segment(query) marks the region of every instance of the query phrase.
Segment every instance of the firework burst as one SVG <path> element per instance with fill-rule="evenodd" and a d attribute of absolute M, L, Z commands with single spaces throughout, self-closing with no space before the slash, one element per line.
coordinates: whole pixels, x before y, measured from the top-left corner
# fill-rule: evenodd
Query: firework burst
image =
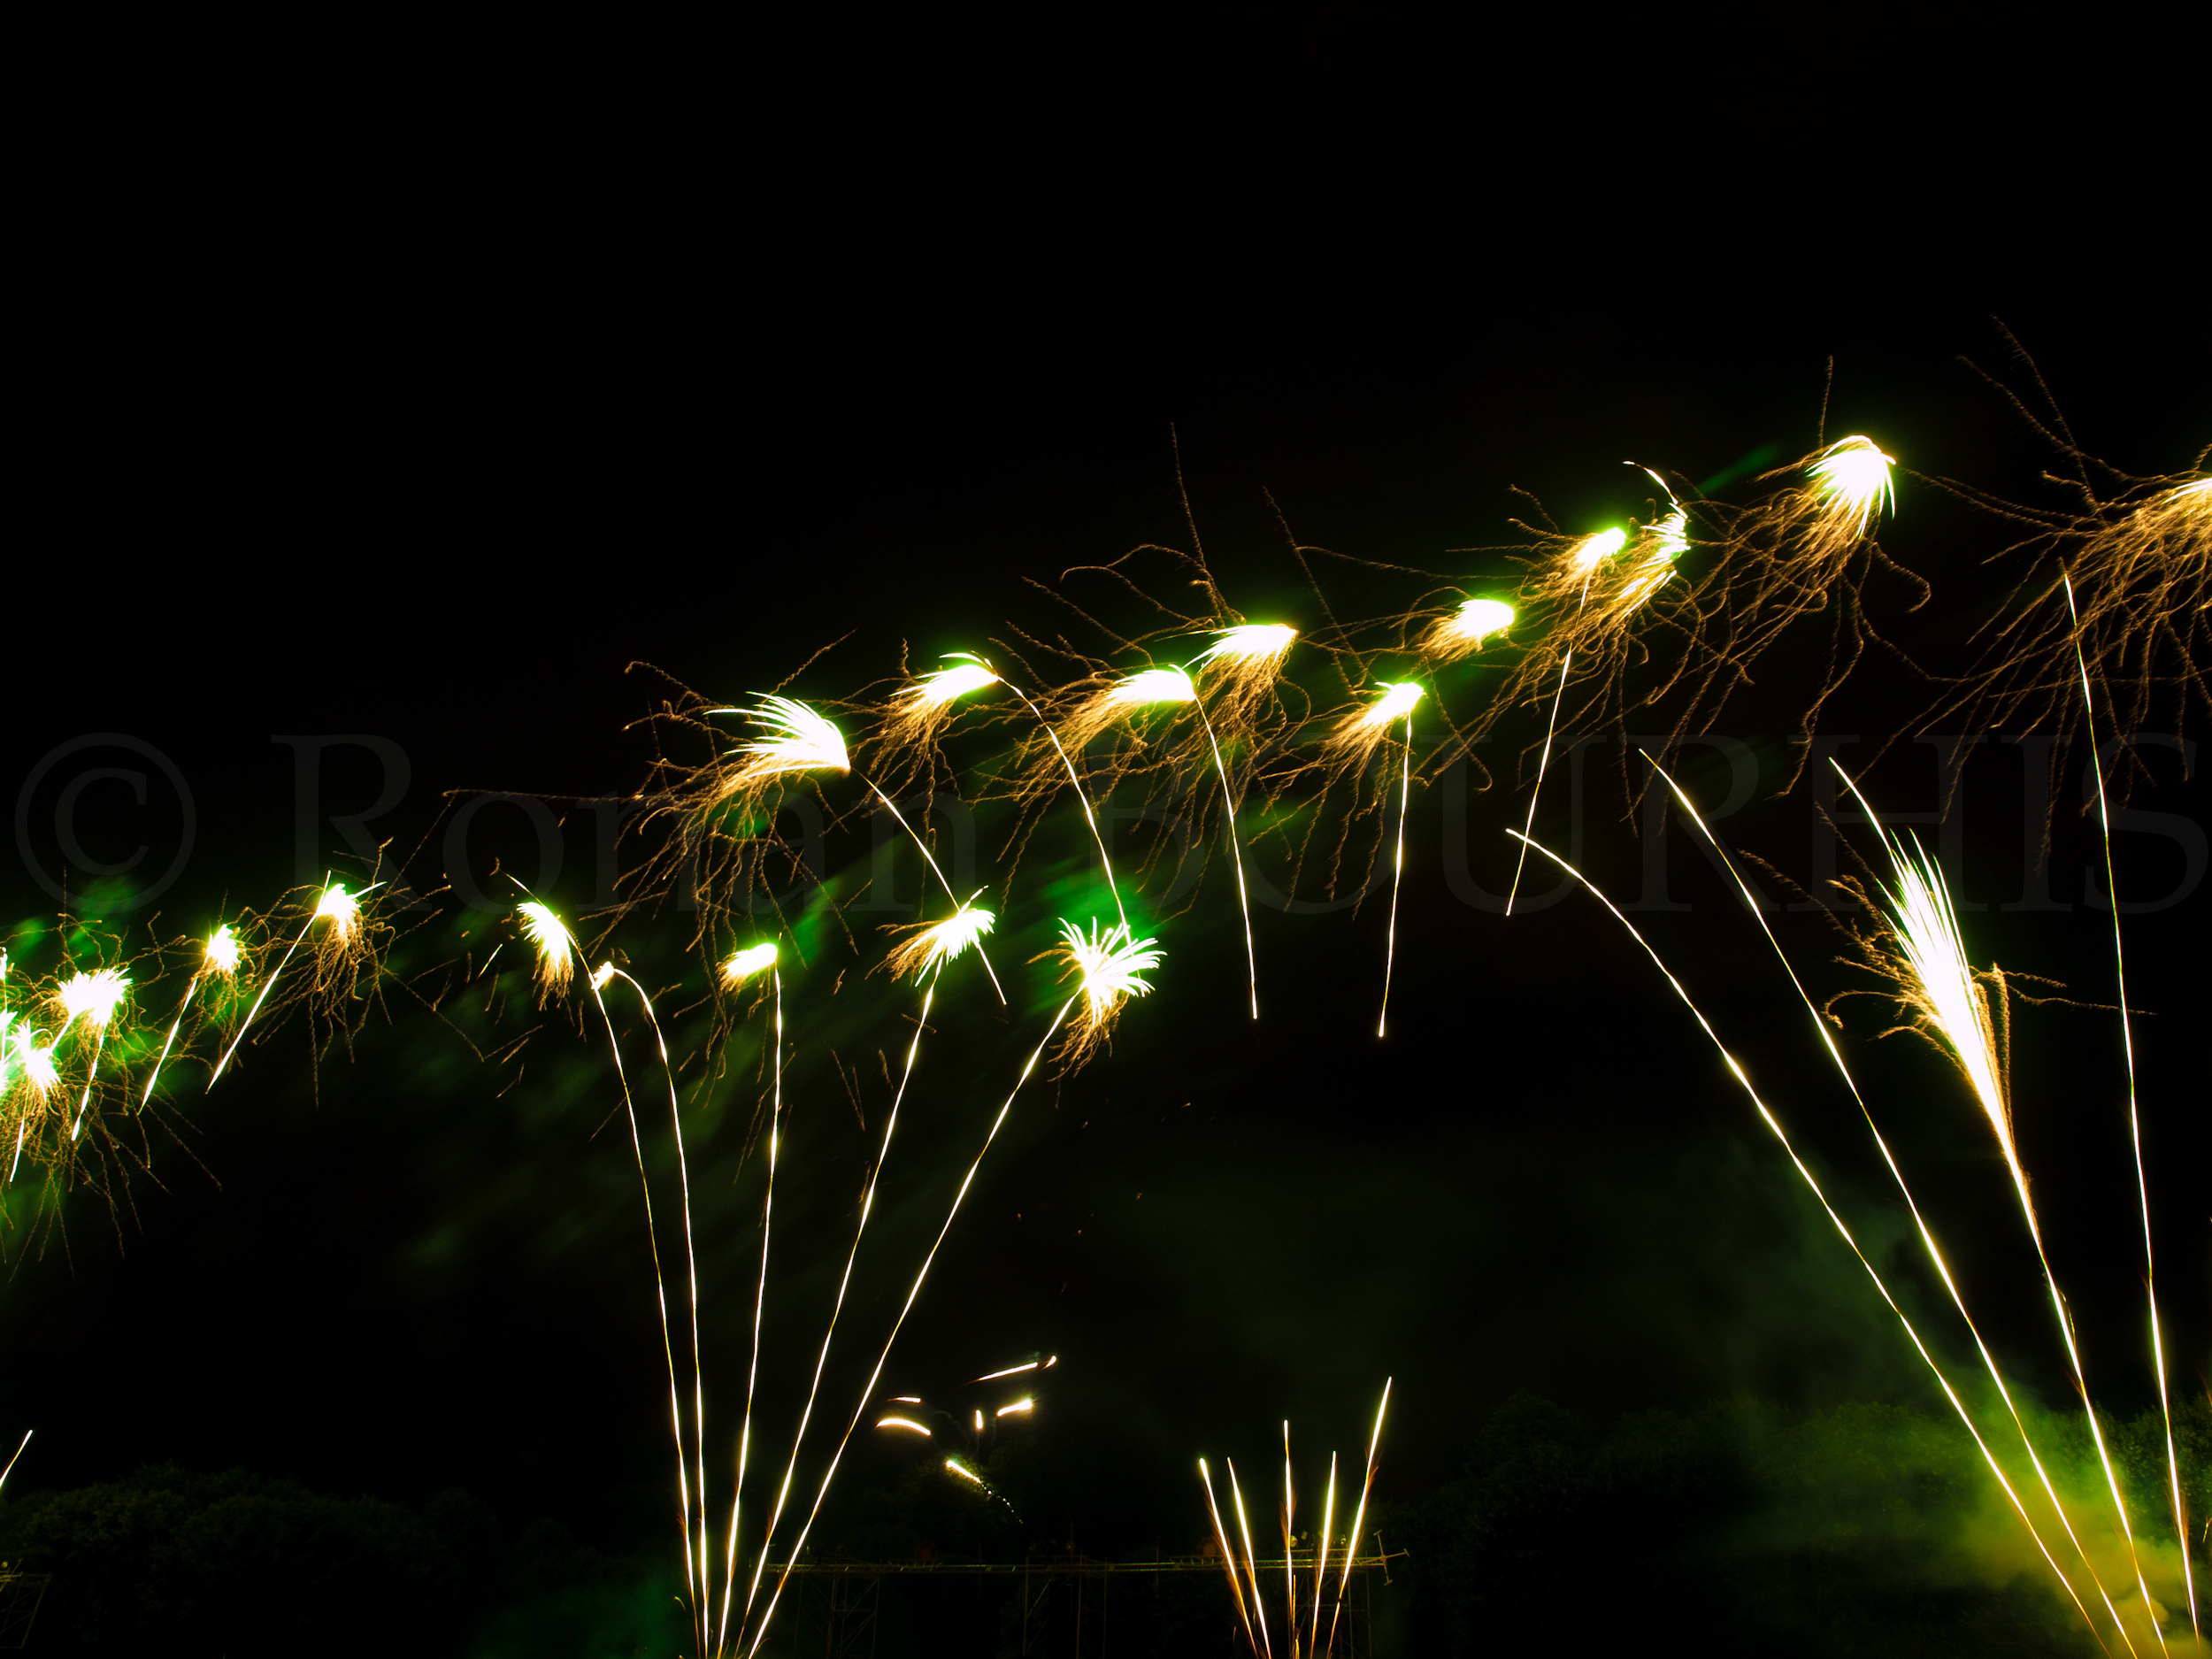
<path fill-rule="evenodd" d="M 2016 1142 L 2000 1027 L 2001 1006 L 1993 1005 L 1992 987 L 2000 999 L 2007 994 L 2001 972 L 1977 974 L 1967 956 L 1948 891 L 1939 868 L 1916 843 L 1901 845 L 1883 835 L 1893 876 L 1879 934 L 1863 944 L 1866 963 L 1889 982 L 1899 1002 L 1912 1012 L 1911 1028 L 1953 1061 L 1966 1080 L 1998 1143 L 2036 1252 L 2077 1393 L 2144 1605 L 2151 1605 L 2124 1501 L 2085 1379 L 2072 1321 L 2046 1253 L 2039 1221 Z"/>
<path fill-rule="evenodd" d="M 1421 637 L 1417 649 L 1432 662 L 1446 663 L 1458 660 L 1482 649 L 1486 642 L 1510 628 L 1517 616 L 1513 606 L 1495 598 L 1477 597 L 1465 600 L 1454 612 L 1434 623 Z"/>
<path fill-rule="evenodd" d="M 896 945 L 879 966 L 898 979 L 911 974 L 918 978 L 941 969 L 943 965 L 979 943 L 995 924 L 995 913 L 974 904 L 973 898 L 963 903 L 953 916 L 937 923 L 912 925 L 908 937 Z"/>
<path fill-rule="evenodd" d="M 1275 698 L 1287 655 L 1297 638 L 1297 629 L 1281 624 L 1242 624 L 1217 631 L 1215 641 L 1193 658 L 1188 667 L 1197 675 L 1215 726 L 1238 741 L 1250 739 L 1261 708 Z"/>
<path fill-rule="evenodd" d="M 572 980 L 574 966 L 580 954 L 570 929 L 549 907 L 533 899 L 516 905 L 516 915 L 523 932 L 536 954 L 535 975 L 540 989 L 541 999 L 565 995 Z"/>
<path fill-rule="evenodd" d="M 959 698 L 1002 681 L 999 675 L 987 660 L 972 653 L 950 653 L 941 659 L 949 665 L 916 677 L 895 695 L 880 722 L 879 740 L 883 753 L 889 754 L 933 745 L 945 724 L 952 718 Z"/>
<path fill-rule="evenodd" d="M 1125 923 L 1102 932 L 1094 918 L 1087 934 L 1076 923 L 1062 920 L 1060 946 L 1047 954 L 1062 961 L 1078 979 L 1077 1002 L 1081 1009 L 1057 1057 L 1065 1067 L 1079 1066 L 1109 1041 L 1113 1027 L 1130 998 L 1148 995 L 1153 987 L 1141 974 L 1158 966 L 1164 956 L 1155 939 L 1136 939 Z"/>

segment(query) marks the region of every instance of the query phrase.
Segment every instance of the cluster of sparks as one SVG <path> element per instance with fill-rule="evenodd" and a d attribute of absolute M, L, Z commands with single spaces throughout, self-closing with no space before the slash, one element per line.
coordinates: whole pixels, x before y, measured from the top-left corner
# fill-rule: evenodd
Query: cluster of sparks
<path fill-rule="evenodd" d="M 1381 1434 L 1389 1401 L 1390 1383 L 1386 1381 L 1376 1412 L 1363 1483 L 1349 1531 L 1340 1538 L 1335 1531 L 1338 1485 L 1337 1457 L 1332 1454 L 1321 1526 L 1309 1558 L 1302 1563 L 1294 1525 L 1296 1503 L 1288 1420 L 1282 1422 L 1283 1483 L 1279 1520 L 1282 1553 L 1285 1651 L 1289 1659 L 1324 1659 L 1332 1653 L 1350 1574 L 1356 1563 L 1377 1471 Z M 1197 1464 L 1219 1554 L 1251 1653 L 1272 1659 L 1274 1638 L 1265 1613 L 1274 1589 L 1263 1586 L 1261 1567 L 1244 1499 L 1232 1459 L 1224 1461 L 1239 1536 L 1233 1545 L 1225 1525 L 1207 1460 L 1202 1456 Z M 1328 1576 L 1333 1563 L 1337 1575 L 1333 1595 L 1329 1593 Z M 1302 1566 L 1310 1596 L 1300 1588 Z M 1240 1545 L 1243 1576 L 1238 1574 Z"/>
<path fill-rule="evenodd" d="M 988 1152 L 1046 1055 L 1065 1072 L 1101 1052 L 1131 1003 L 1153 993 L 1166 952 L 1131 910 L 1099 814 L 1119 779 L 1150 767 L 1210 792 L 1235 873 L 1253 1020 L 1263 998 L 1240 821 L 1255 787 L 1274 798 L 1288 777 L 1371 780 L 1379 804 L 1398 786 L 1377 1035 L 1386 1035 L 1418 721 L 1446 723 L 1464 746 L 1508 710 L 1530 706 L 1545 716 L 1519 841 L 1583 879 L 1533 840 L 1537 805 L 1570 697 L 1617 699 L 1623 673 L 1671 636 L 1678 646 L 1652 698 L 1692 678 L 1683 718 L 1710 711 L 1783 632 L 1880 559 L 1874 533 L 1893 504 L 1894 460 L 1870 438 L 1852 435 L 1803 458 L 1784 488 L 1750 510 L 1679 499 L 1666 483 L 1645 521 L 1574 536 L 1544 531 L 1519 583 L 1397 620 L 1392 651 L 1325 645 L 1347 695 L 1319 710 L 1289 680 L 1298 629 L 1218 614 L 1133 668 L 1098 667 L 1069 687 L 1038 689 L 977 653 L 956 653 L 858 710 L 857 741 L 820 709 L 782 695 L 688 710 L 716 750 L 652 798 L 672 830 L 646 877 L 683 875 L 710 930 L 754 905 L 786 796 L 845 779 L 896 820 L 935 879 L 934 914 L 898 930 L 877 966 L 919 994 L 904 1064 L 867 1176 L 844 1269 L 764 1522 L 746 1511 L 783 1109 L 785 952 L 774 937 L 709 944 L 718 1007 L 755 995 L 772 1022 L 760 1258 L 751 1286 L 753 1340 L 725 1524 L 707 1459 L 700 1273 L 677 1074 L 650 998 L 611 956 L 592 968 L 571 922 L 535 897 L 513 907 L 541 1003 L 590 1002 L 604 1027 L 637 1161 L 666 1363 L 687 1598 L 698 1655 L 757 1654 L 852 1436 L 873 1409 L 875 1429 L 933 1438 L 918 1397 L 877 1395 L 886 1363 Z M 957 895 L 886 780 L 932 773 L 964 710 L 993 695 L 1021 732 L 1000 780 L 1027 820 L 1071 793 L 1096 851 L 1104 903 L 1092 915 L 1055 917 L 1058 1005 L 995 1112 L 842 1425 L 810 1501 L 793 1490 L 856 1263 L 944 975 L 972 955 L 1001 1004 L 1014 1005 L 985 951 L 1014 899 Z M 12 1141 L 8 1182 L 24 1162 L 73 1169 L 88 1129 L 106 1146 L 188 1059 L 216 1080 L 269 1012 L 304 1002 L 328 1021 L 361 999 L 389 929 L 364 890 L 328 880 L 274 916 L 240 915 L 190 943 L 190 972 L 171 1018 L 140 1024 L 149 976 L 119 955 L 27 980 L 0 956 L 0 1118 Z M 2087 702 L 2091 672 L 2149 671 L 2143 630 L 2180 649 L 2195 676 L 2212 563 L 2212 480 L 2195 479 L 2048 532 L 2066 550 L 2067 647 Z M 1999 1029 L 2003 983 L 1970 968 L 1939 872 L 1915 850 L 1884 840 L 1894 879 L 1866 959 L 1956 1064 L 1999 1145 L 2039 1258 L 2042 1233 L 2014 1138 Z M 1283 1638 L 1292 1656 L 1329 1653 L 1364 1519 L 1390 1391 L 1384 1388 L 1351 1532 L 1338 1538 L 1333 1457 L 1317 1548 L 1300 1557 L 1285 1424 Z M 619 983 L 653 1031 L 678 1159 L 678 1227 L 657 1217 L 636 1102 L 610 997 Z M 1755 1092 L 1752 1102 L 1936 1375 L 2052 1570 L 2096 1629 L 2083 1596 L 1913 1325 Z M 1226 1471 L 1240 1550 L 1231 1542 L 1204 1460 L 1199 1467 L 1241 1624 L 1256 1654 L 1273 1655 L 1258 1558 L 1233 1464 Z M 2150 1597 L 2056 1279 L 2042 1269 L 2143 1603 Z M 2013 1399 L 1870 1111 L 1866 1117 L 1947 1289 L 2008 1409 Z M 2111 1631 L 2139 1652 L 2014 1409 L 2011 1418 Z M 1486 700 L 1454 710 L 1438 671 L 1471 661 L 1496 673 L 1451 677 Z M 2173 1522 L 2188 1535 L 2169 1428 Z M 1797 987 L 1839 1071 L 1844 1061 L 1801 982 Z M 949 1455 L 948 1474 L 986 1486 L 972 1459 Z M 2017 706 L 2040 694 L 2038 680 L 1999 687 Z M 995 1408 L 998 1418 L 1033 1409 L 1026 1394 Z M 726 718 L 750 727 L 731 742 Z"/>
<path fill-rule="evenodd" d="M 102 1172 L 111 1159 L 144 1169 L 152 1152 L 146 1125 L 158 1121 L 180 1066 L 188 1065 L 211 1087 L 250 1038 L 272 1029 L 274 1016 L 304 1005 L 319 1028 L 342 1027 L 373 993 L 385 927 L 342 881 L 328 880 L 268 917 L 245 912 L 196 938 L 165 941 L 133 955 L 88 925 L 65 920 L 63 964 L 38 975 L 0 952 L 0 1133 L 6 1141 L 4 1188 L 24 1178 L 26 1164 L 59 1180 L 85 1180 L 119 1202 Z M 188 965 L 172 1011 L 163 986 L 180 958 Z M 88 952 L 104 958 L 98 966 L 78 966 L 67 959 Z M 303 967 L 287 972 L 303 947 Z"/>

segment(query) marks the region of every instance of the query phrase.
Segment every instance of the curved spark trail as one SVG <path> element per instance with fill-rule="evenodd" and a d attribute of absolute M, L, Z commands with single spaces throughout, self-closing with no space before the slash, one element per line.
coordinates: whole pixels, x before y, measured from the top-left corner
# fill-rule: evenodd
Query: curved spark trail
<path fill-rule="evenodd" d="M 2094 703 L 2081 645 L 2079 621 L 2070 574 L 2062 574 L 2091 750 L 2090 766 L 2095 778 L 2107 895 L 2112 917 L 2114 956 L 2127 1080 L 2129 1122 L 2143 1229 L 2145 1284 L 2169 1474 L 2170 1499 L 2180 1548 L 2186 1599 L 2194 1635 L 2202 1642 L 2202 1631 L 2187 1538 L 2187 1516 L 2177 1469 L 2155 1284 L 2153 1243 L 2140 1130 L 2134 1051 L 2117 894 L 2113 864 L 2110 814 L 2096 733 Z"/>
<path fill-rule="evenodd" d="M 898 1333 L 920 1294 L 937 1254 L 954 1223 L 983 1161 L 1017 1099 L 1049 1044 L 1079 1000 L 1080 996 L 1065 1001 L 1021 1071 L 961 1184 L 940 1230 L 923 1261 L 820 1484 L 807 1520 L 792 1548 L 747 1651 L 748 1659 L 756 1654 L 767 1634 L 794 1563 L 799 1558 L 848 1444 L 874 1392 Z"/>
<path fill-rule="evenodd" d="M 1614 916 L 1644 951 L 1711 1041 L 1765 1125 L 1864 1270 L 1937 1380 L 2053 1572 L 2073 1601 L 2101 1648 L 2107 1652 L 2093 1620 L 2046 1546 L 2015 1488 L 1997 1462 L 1950 1383 L 1913 1325 L 1793 1146 L 1782 1126 L 1756 1092 L 1745 1071 L 1653 948 L 1613 902 L 1576 867 L 1539 842 L 1518 837 L 1571 876 Z"/>
<path fill-rule="evenodd" d="M 2134 1651 L 2120 1616 L 2087 1551 L 2075 1532 L 2006 1383 L 1951 1273 L 1946 1259 L 1896 1160 L 1824 1020 L 1736 865 L 1679 784 L 1647 752 L 1644 755 L 1719 857 L 1796 990 L 1835 1069 L 1850 1093 L 1913 1219 L 1925 1253 L 1971 1337 L 1989 1377 L 2013 1422 L 2036 1476 L 2124 1644 Z"/>

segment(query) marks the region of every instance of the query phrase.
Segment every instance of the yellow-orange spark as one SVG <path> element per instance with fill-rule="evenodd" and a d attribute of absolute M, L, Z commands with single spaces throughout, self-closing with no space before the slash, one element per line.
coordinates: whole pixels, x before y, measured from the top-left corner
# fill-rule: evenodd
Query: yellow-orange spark
<path fill-rule="evenodd" d="M 884 964 L 895 977 L 925 973 L 953 960 L 970 949 L 992 930 L 995 921 L 995 912 L 975 906 L 972 901 L 963 904 L 954 916 L 940 922 L 918 927 L 890 951 Z"/>
<path fill-rule="evenodd" d="M 518 904 L 516 911 L 525 933 L 537 952 L 537 977 L 544 993 L 557 995 L 567 989 L 579 953 L 572 935 L 564 922 L 547 906 L 534 900 Z"/>
<path fill-rule="evenodd" d="M 58 987 L 54 998 L 64 1012 L 63 1026 L 65 1030 L 81 1018 L 95 1029 L 104 1031 L 128 991 L 129 979 L 117 970 L 103 969 L 87 972 L 78 972 Z"/>
<path fill-rule="evenodd" d="M 734 952 L 720 964 L 719 976 L 726 988 L 734 989 L 754 975 L 773 965 L 777 960 L 777 945 L 772 941 L 764 941 Z"/>
<path fill-rule="evenodd" d="M 242 959 L 242 947 L 230 925 L 222 925 L 205 941 L 203 950 L 203 972 L 227 978 L 234 973 Z"/>

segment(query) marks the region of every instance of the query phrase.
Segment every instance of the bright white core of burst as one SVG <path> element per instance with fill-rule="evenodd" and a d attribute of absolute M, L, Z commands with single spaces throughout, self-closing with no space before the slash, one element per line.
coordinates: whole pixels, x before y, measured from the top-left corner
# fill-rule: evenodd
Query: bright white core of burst
<path fill-rule="evenodd" d="M 321 896 L 313 918 L 331 920 L 342 933 L 345 931 L 358 915 L 358 902 L 341 882 L 333 884 Z"/>
<path fill-rule="evenodd" d="M 734 987 L 756 973 L 772 965 L 777 961 L 777 948 L 773 941 L 765 941 L 735 952 L 722 964 L 721 975 L 726 986 Z"/>
<path fill-rule="evenodd" d="M 936 671 L 920 677 L 906 694 L 915 702 L 926 707 L 937 708 L 967 693 L 997 682 L 999 678 L 993 670 L 978 662 L 968 662 Z"/>
<path fill-rule="evenodd" d="M 1203 650 L 1196 660 L 1201 662 L 1216 657 L 1239 661 L 1259 661 L 1285 655 L 1297 635 L 1294 628 L 1286 625 L 1257 625 L 1247 624 L 1219 631 L 1216 642 Z"/>
<path fill-rule="evenodd" d="M 230 926 L 220 926 L 206 941 L 204 949 L 204 961 L 208 970 L 228 976 L 235 971 L 241 959 L 241 947 Z"/>
<path fill-rule="evenodd" d="M 757 772 L 780 772 L 823 769 L 849 771 L 849 763 L 842 736 L 830 721 L 801 703 L 776 695 L 764 695 L 759 707 L 747 713 L 768 735 L 764 741 L 740 746 L 738 752 L 752 758 L 752 770 Z"/>
<path fill-rule="evenodd" d="M 517 911 L 526 934 L 542 956 L 565 958 L 575 947 L 572 936 L 563 922 L 541 902 L 531 901 L 518 905 Z"/>
<path fill-rule="evenodd" d="M 1825 500 L 1839 516 L 1854 522 L 1855 527 L 1863 530 L 1878 506 L 1893 510 L 1891 470 L 1895 462 L 1866 437 L 1855 435 L 1842 439 L 1829 448 L 1807 471 Z"/>
<path fill-rule="evenodd" d="M 1466 601 L 1459 607 L 1455 621 L 1455 629 L 1460 634 L 1479 642 L 1488 634 L 1501 631 L 1512 624 L 1516 613 L 1511 606 L 1494 599 L 1478 598 Z"/>
<path fill-rule="evenodd" d="M 65 1025 L 82 1017 L 96 1028 L 106 1025 L 127 990 L 129 981 L 115 969 L 103 969 L 89 973 L 79 972 L 58 987 L 57 999 L 65 1013 Z"/>
<path fill-rule="evenodd" d="M 1112 688 L 1110 695 L 1115 703 L 1132 705 L 1185 703 L 1195 700 L 1195 688 L 1185 669 L 1171 666 L 1145 670 L 1123 680 Z"/>
<path fill-rule="evenodd" d="M 1423 687 L 1414 682 L 1386 683 L 1379 700 L 1366 712 L 1363 718 L 1369 725 L 1381 725 L 1408 716 L 1425 694 Z"/>
<path fill-rule="evenodd" d="M 1585 537 L 1576 546 L 1574 556 L 1578 568 L 1589 569 L 1602 560 L 1618 553 L 1626 543 L 1627 536 L 1625 530 L 1616 527 Z"/>
<path fill-rule="evenodd" d="M 19 1050 L 27 1079 L 37 1092 L 43 1094 L 55 1087 L 58 1081 L 58 1072 L 51 1047 L 35 1047 L 27 1040 L 27 1033 L 19 1033 Z"/>
<path fill-rule="evenodd" d="M 995 920 L 995 912 L 965 904 L 953 917 L 926 930 L 922 936 L 929 941 L 922 960 L 925 967 L 941 962 L 949 962 L 973 946 L 979 939 L 991 931 Z"/>
<path fill-rule="evenodd" d="M 1119 926 L 1100 937 L 1095 921 L 1089 940 L 1073 923 L 1062 921 L 1063 937 L 1081 976 L 1082 989 L 1094 1015 L 1102 1014 L 1123 996 L 1148 995 L 1151 987 L 1137 975 L 1157 965 L 1162 956 L 1155 940 L 1134 941 L 1125 926 Z"/>

